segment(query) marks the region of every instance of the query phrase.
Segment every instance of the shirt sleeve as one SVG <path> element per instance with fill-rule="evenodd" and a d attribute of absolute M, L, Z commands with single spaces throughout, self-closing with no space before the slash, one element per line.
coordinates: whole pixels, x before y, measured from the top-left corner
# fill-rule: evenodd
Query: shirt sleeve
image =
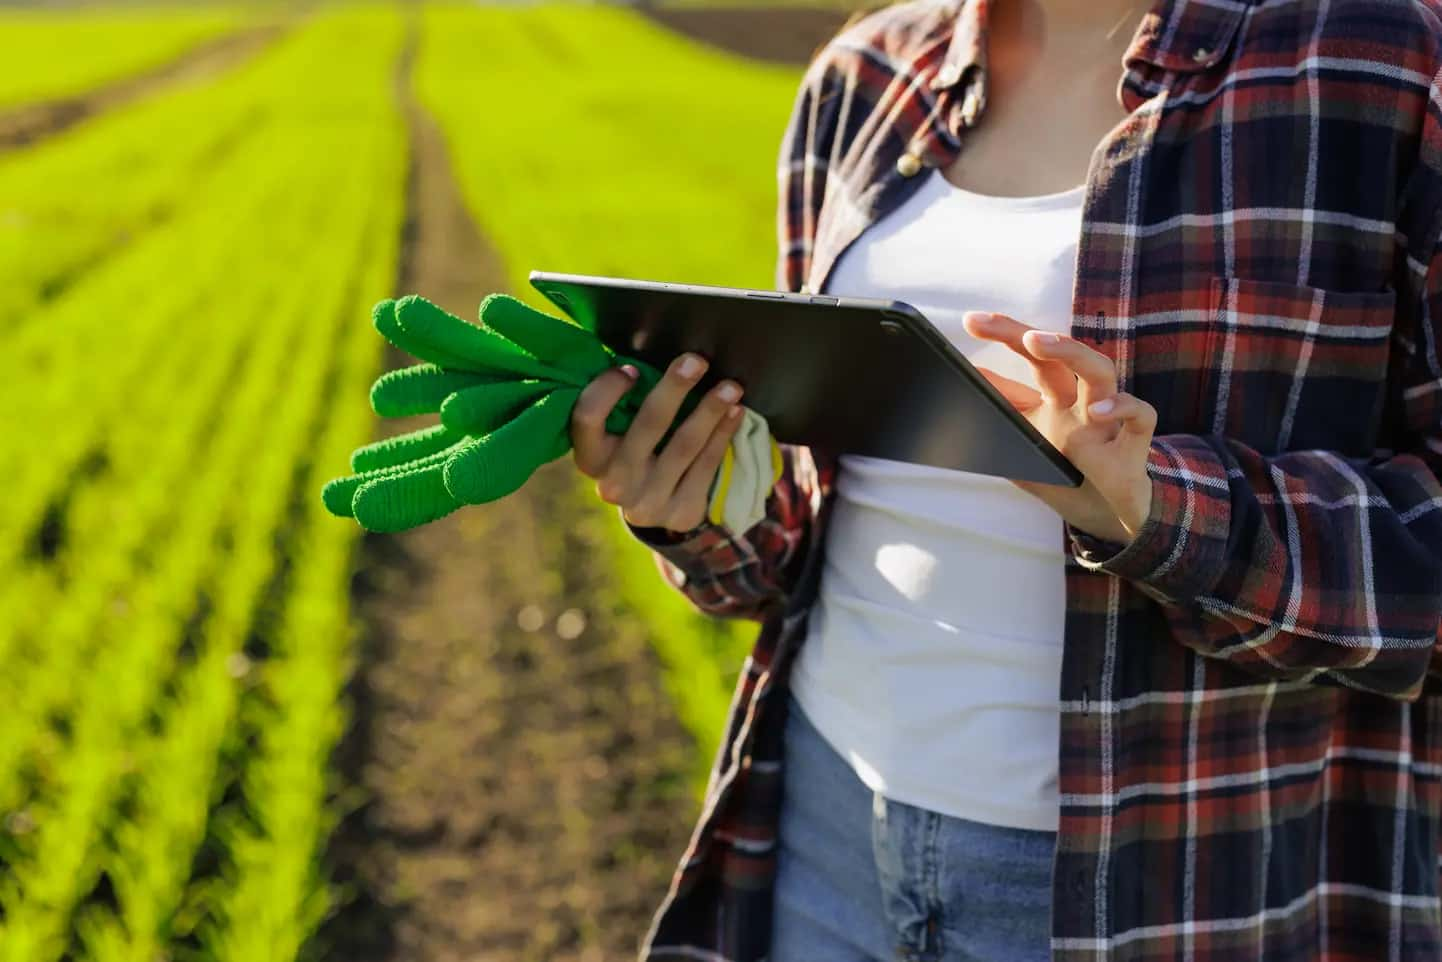
<path fill-rule="evenodd" d="M 1298 451 L 1267 458 L 1234 441 L 1214 436 L 1168 435 L 1154 439 L 1148 465 L 1154 490 L 1151 513 L 1133 541 L 1121 547 L 1070 528 L 1075 557 L 1082 566 L 1127 578 L 1165 605 L 1175 639 L 1200 653 L 1277 680 L 1322 680 L 1405 699 L 1418 697 L 1436 644 L 1442 608 L 1442 494 L 1428 458 L 1409 452 L 1368 464 L 1323 451 Z"/>
<path fill-rule="evenodd" d="M 642 528 L 621 520 L 635 537 L 652 549 L 662 577 L 697 609 L 710 615 L 761 620 L 783 603 L 796 583 L 799 566 L 822 493 L 817 469 L 809 448 L 782 444 L 783 472 L 766 500 L 766 517 L 739 535 L 723 525 L 707 521 L 687 532 L 673 532 L 663 528 Z"/>
<path fill-rule="evenodd" d="M 1198 652 L 1275 680 L 1315 680 L 1408 700 L 1442 688 L 1442 659 L 1437 655 L 1442 608 L 1442 475 L 1442 254 L 1442 129 L 1438 81 L 1434 80 L 1420 142 L 1420 156 L 1400 204 L 1399 232 L 1413 240 L 1399 251 L 1395 273 L 1398 294 L 1383 422 L 1386 446 L 1364 460 L 1324 450 L 1297 450 L 1266 456 L 1228 437 L 1175 434 L 1154 437 L 1146 467 L 1154 483 L 1150 515 L 1129 544 L 1104 541 L 1067 527 L 1076 560 L 1085 567 L 1126 578 L 1162 604 L 1176 640 Z"/>

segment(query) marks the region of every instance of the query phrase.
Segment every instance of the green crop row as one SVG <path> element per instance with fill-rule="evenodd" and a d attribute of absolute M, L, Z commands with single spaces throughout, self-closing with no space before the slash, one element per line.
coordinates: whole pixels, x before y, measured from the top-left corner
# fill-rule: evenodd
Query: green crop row
<path fill-rule="evenodd" d="M 416 84 L 425 105 L 444 129 L 468 208 L 509 265 L 511 287 L 520 297 L 555 312 L 524 280 L 531 268 L 743 286 L 771 287 L 775 258 L 776 159 L 781 135 L 801 73 L 795 68 L 766 65 L 700 46 L 621 8 L 595 6 L 470 7 L 428 6 Z M 614 513 L 583 483 L 581 494 L 609 513 L 616 586 L 626 604 L 648 619 L 680 717 L 701 744 L 707 762 L 721 733 L 732 684 L 757 629 L 754 623 L 719 622 L 699 615 L 680 595 L 664 587 L 650 552 L 629 536 Z M 496 97 L 495 90 L 525 90 L 525 97 Z"/>
<path fill-rule="evenodd" d="M 0 154 L 0 278 L 0 316 L 21 320 L 0 330 L 0 344 L 21 329 L 35 309 L 61 296 L 69 286 L 171 220 L 191 214 L 195 197 L 217 198 L 230 177 L 257 161 L 245 152 L 252 131 L 293 108 L 297 91 L 286 83 L 316 65 L 314 43 L 300 37 L 286 35 L 239 65 L 190 81 L 124 109 L 102 115 L 38 147 Z"/>
<path fill-rule="evenodd" d="M 266 699 L 254 722 L 256 755 L 246 767 L 244 791 L 252 818 L 228 837 L 232 871 L 214 923 L 206 931 L 215 958 L 227 962 L 246 962 L 253 959 L 294 959 L 330 905 L 329 894 L 318 857 L 334 824 L 334 811 L 327 807 L 330 755 L 346 724 L 335 698 L 350 673 L 352 656 L 348 600 L 353 532 L 339 528 L 314 496 L 305 502 L 292 552 L 306 563 L 296 569 L 263 677 Z M 334 355 L 335 380 L 326 385 L 325 398 L 362 397 L 376 373 L 381 347 L 366 325 L 353 321 L 363 314 L 362 292 L 380 290 L 392 281 L 403 193 L 398 189 L 378 195 L 373 221 L 390 243 L 373 238 L 341 315 L 348 319 Z M 349 452 L 373 433 L 373 418 L 363 404 L 337 406 L 325 431 L 315 438 L 308 491 L 312 493 L 328 466 L 345 462 Z"/>
<path fill-rule="evenodd" d="M 0 45 L 6 69 L 0 73 L 0 108 L 79 95 L 104 85 L 160 66 L 199 44 L 235 29 L 242 19 L 238 10 L 226 7 L 175 6 L 102 11 L 92 9 L 76 10 L 34 9 L 0 11 Z"/>
<path fill-rule="evenodd" d="M 153 960 L 181 949 L 221 958 L 293 958 L 326 904 L 325 881 L 316 872 L 327 817 L 327 757 L 339 733 L 338 695 L 347 669 L 346 575 L 354 529 L 316 523 L 318 484 L 345 451 L 369 439 L 369 423 L 333 401 L 361 394 L 379 363 L 378 341 L 364 321 L 369 303 L 392 284 L 402 211 L 405 143 L 391 86 L 403 31 L 398 11 L 387 7 L 328 13 L 303 28 L 252 69 L 212 116 L 182 108 L 169 114 L 177 138 L 192 144 L 231 137 L 227 162 L 205 168 L 207 203 L 185 206 L 30 312 L 6 345 L 20 375 L 0 385 L 18 432 L 0 457 L 17 495 L 0 516 L 0 565 L 13 574 L 0 596 L 0 799 L 1 959 Z M 28 168 L 145 149 L 123 114 L 77 132 L 85 151 L 61 142 L 30 152 L 0 173 L 45 182 Z M 275 779 L 275 767 L 298 755 L 314 759 L 308 779 Z M 165 131 L 163 103 L 132 112 L 146 130 Z M 68 183 L 57 178 L 33 204 L 64 207 Z M 283 951 L 232 952 L 263 939 Z"/>

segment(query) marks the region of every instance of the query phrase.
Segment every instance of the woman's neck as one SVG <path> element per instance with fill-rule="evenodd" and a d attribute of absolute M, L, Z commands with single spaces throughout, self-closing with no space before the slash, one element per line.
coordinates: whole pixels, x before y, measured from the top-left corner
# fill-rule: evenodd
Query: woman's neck
<path fill-rule="evenodd" d="M 1044 62 L 1117 64 L 1125 51 L 1143 15 L 1152 5 L 1151 0 L 989 0 L 993 4 L 990 37 L 993 45 L 1004 49 L 994 52 L 1005 55 L 1009 49 L 1013 56 Z"/>
<path fill-rule="evenodd" d="M 1009 8 L 1014 12 L 1066 26 L 1091 29 L 1104 35 L 1115 30 L 1119 21 L 1136 20 L 1151 4 L 1152 0 L 991 0 L 1000 9 Z"/>
<path fill-rule="evenodd" d="M 1124 115 L 1115 95 L 1123 55 L 1150 3 L 1139 0 L 995 0 L 987 43 L 989 81 L 985 119 L 966 136 L 966 148 L 944 175 L 954 184 L 985 194 L 1017 196 L 1059 192 L 1082 182 L 1094 146 Z"/>

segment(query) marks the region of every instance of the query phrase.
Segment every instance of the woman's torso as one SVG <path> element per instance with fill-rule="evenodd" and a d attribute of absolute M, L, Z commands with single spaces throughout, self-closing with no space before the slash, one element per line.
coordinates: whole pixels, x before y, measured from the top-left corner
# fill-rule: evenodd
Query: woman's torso
<path fill-rule="evenodd" d="M 898 801 L 976 822 L 1047 831 L 1056 830 L 1059 684 L 1065 609 L 1063 526 L 1055 511 L 1003 478 L 847 454 L 841 458 L 820 591 L 791 681 L 795 695 L 819 729 L 868 787 Z M 839 261 L 826 286 L 829 293 L 906 301 L 921 310 L 972 363 L 1019 381 L 1035 384 L 1027 362 L 1002 345 L 969 337 L 960 323 L 966 309 L 996 310 L 1054 332 L 1067 332 L 1083 187 L 1024 199 L 982 195 L 954 186 L 936 170 L 906 203 L 866 231 Z"/>
<path fill-rule="evenodd" d="M 864 457 L 841 457 L 821 585 L 790 685 L 818 728 L 870 788 L 903 802 L 973 821 L 1041 830 L 1056 830 L 1060 671 L 1065 614 L 1064 531 L 1052 509 L 1004 479 Z M 828 293 L 902 300 L 919 308 L 972 363 L 1025 383 L 1035 383 L 1026 362 L 1001 344 L 974 340 L 961 327 L 967 309 L 996 310 L 1044 330 L 1068 333 L 1085 176 L 1095 142 L 1123 116 L 1112 92 L 1114 70 L 1100 71 L 1028 49 L 1026 15 L 1000 10 L 990 38 L 992 99 L 988 117 L 949 169 L 926 171 L 924 184 L 897 209 L 869 227 L 838 260 L 824 285 Z M 1054 34 L 1047 41 L 1059 49 L 1083 48 L 1096 37 Z"/>

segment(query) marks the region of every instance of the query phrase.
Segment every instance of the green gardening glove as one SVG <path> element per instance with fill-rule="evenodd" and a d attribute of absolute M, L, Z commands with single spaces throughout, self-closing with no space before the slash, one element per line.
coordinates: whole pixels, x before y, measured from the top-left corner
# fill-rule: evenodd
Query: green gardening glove
<path fill-rule="evenodd" d="M 607 430 L 623 434 L 660 373 L 643 361 L 617 356 L 589 332 L 569 322 L 532 309 L 505 294 L 491 294 L 481 305 L 479 326 L 466 323 L 416 295 L 379 303 L 373 312 L 374 326 L 392 343 L 426 362 L 382 375 L 371 388 L 371 406 L 380 416 L 395 417 L 438 412 L 442 423 L 362 447 L 351 456 L 353 474 L 330 482 L 321 493 L 327 509 L 340 516 L 352 517 L 372 531 L 399 531 L 443 517 L 462 505 L 490 502 L 517 490 L 537 468 L 569 452 L 569 416 L 581 389 L 603 370 L 618 363 L 632 363 L 641 375 L 608 417 Z M 678 423 L 695 404 L 693 400 L 677 418 Z"/>

